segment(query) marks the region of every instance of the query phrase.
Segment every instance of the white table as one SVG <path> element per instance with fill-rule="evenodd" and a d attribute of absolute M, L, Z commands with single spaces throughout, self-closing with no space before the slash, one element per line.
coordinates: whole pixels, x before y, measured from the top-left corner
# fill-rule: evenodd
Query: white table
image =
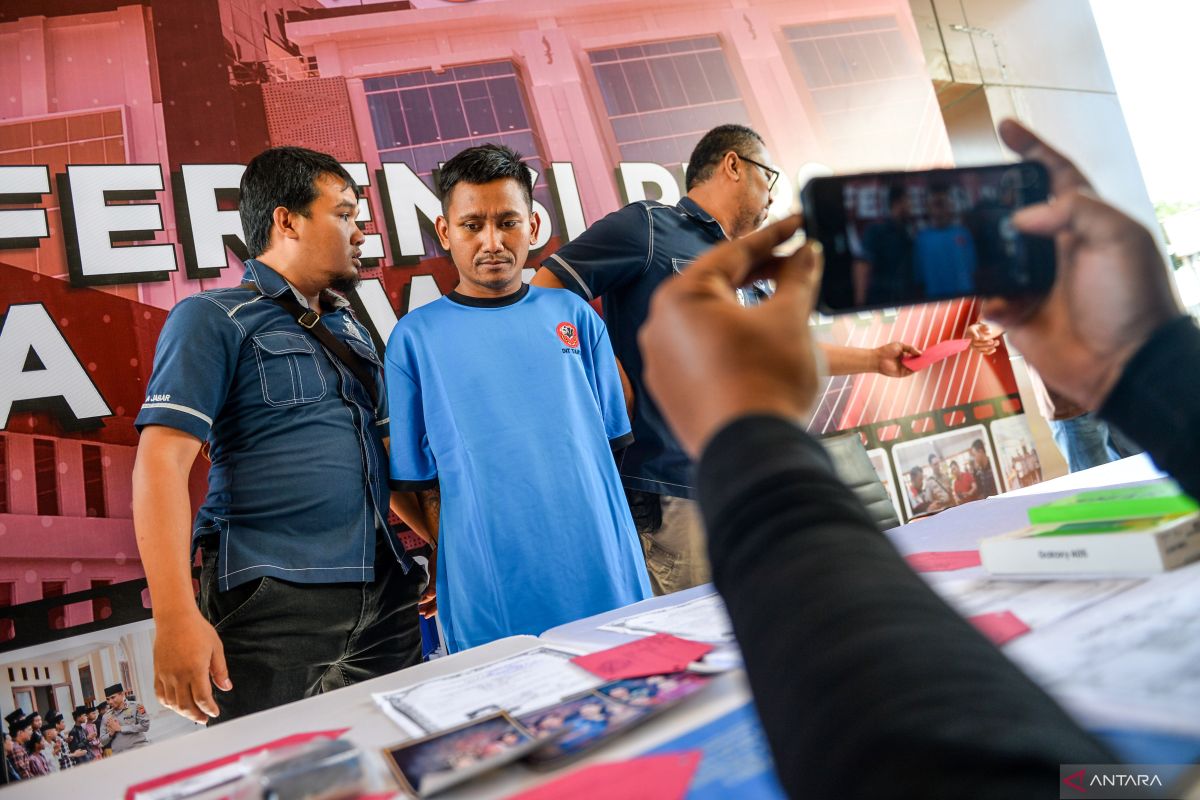
<path fill-rule="evenodd" d="M 385 771 L 378 750 L 408 738 L 376 706 L 370 694 L 402 687 L 475 666 L 544 645 L 543 641 L 528 635 L 507 638 L 366 682 L 174 738 L 75 769 L 17 784 L 3 791 L 4 800 L 59 797 L 120 798 L 128 786 L 241 751 L 294 733 L 349 727 L 344 737 L 372 755 L 381 776 Z M 629 757 L 682 734 L 746 703 L 751 698 L 742 674 L 722 675 L 692 701 L 658 716 L 579 764 Z M 547 780 L 547 775 L 514 765 L 493 778 L 442 795 L 447 798 L 500 797 Z"/>
<path fill-rule="evenodd" d="M 547 631 L 543 639 L 525 636 L 507 638 L 364 683 L 226 723 L 70 771 L 13 786 L 5 792 L 4 799 L 60 797 L 120 797 L 127 786 L 299 732 L 349 727 L 345 737 L 377 758 L 379 748 L 407 738 L 375 705 L 370 694 L 398 688 L 509 656 L 547 643 L 573 644 L 583 649 L 597 649 L 627 641 L 626 637 L 593 629 L 615 618 L 692 599 L 713 591 L 710 584 L 665 598 L 656 598 Z M 1153 479 L 1161 476 L 1147 458 L 1137 457 L 1042 484 L 1037 494 L 1024 491 L 959 507 L 887 532 L 902 553 L 976 549 L 980 538 L 1023 525 L 1027 507 L 1048 501 L 1059 491 Z M 751 698 L 742 672 L 736 671 L 720 676 L 698 696 L 606 745 L 577 766 L 631 757 L 677 737 L 745 704 Z M 449 800 L 472 797 L 501 797 L 547 780 L 547 776 L 516 765 L 444 795 Z M 1199 563 L 1182 580 L 1200 580 Z M 972 570 L 958 570 L 955 577 L 974 575 Z"/>

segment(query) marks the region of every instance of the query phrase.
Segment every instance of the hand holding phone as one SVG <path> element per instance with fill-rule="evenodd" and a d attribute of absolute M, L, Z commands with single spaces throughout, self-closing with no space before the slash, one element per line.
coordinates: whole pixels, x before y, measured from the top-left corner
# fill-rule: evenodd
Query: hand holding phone
<path fill-rule="evenodd" d="M 801 194 L 807 235 L 820 241 L 825 249 L 825 269 L 818 307 L 829 313 L 902 306 L 972 295 L 1004 297 L 1044 293 L 1054 284 L 1055 256 L 1053 241 L 1017 232 L 1010 221 L 1014 210 L 1047 200 L 1051 181 L 1045 168 L 1037 162 L 1024 163 L 916 172 L 895 172 L 814 178 Z"/>

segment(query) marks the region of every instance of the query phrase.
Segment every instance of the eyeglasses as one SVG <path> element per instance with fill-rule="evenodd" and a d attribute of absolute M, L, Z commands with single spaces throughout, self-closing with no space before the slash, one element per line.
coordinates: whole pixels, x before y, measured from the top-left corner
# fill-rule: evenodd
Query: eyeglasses
<path fill-rule="evenodd" d="M 754 160 L 737 153 L 740 159 L 759 167 L 765 171 L 768 184 L 768 192 L 773 191 L 775 185 L 780 175 L 780 171 Z"/>

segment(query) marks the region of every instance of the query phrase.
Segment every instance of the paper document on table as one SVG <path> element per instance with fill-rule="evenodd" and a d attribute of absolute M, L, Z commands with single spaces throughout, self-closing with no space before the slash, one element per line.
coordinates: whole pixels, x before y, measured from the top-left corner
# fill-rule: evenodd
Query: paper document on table
<path fill-rule="evenodd" d="M 666 633 L 688 640 L 717 644 L 734 642 L 734 637 L 730 620 L 720 596 L 714 593 L 681 604 L 653 610 L 616 620 L 601 626 L 599 630 L 638 636 Z"/>
<path fill-rule="evenodd" d="M 965 617 L 1004 611 L 1010 612 L 1032 629 L 1039 629 L 1141 584 L 1139 580 L 1057 581 L 1024 581 L 974 579 L 970 580 L 950 580 L 932 583 L 931 587 L 961 614 Z"/>
<path fill-rule="evenodd" d="M 569 661 L 579 653 L 550 647 L 540 647 L 499 660 L 396 690 L 371 695 L 386 715 L 413 736 L 433 733 L 500 711 L 507 711 L 515 716 L 561 702 L 568 697 L 601 685 L 602 680 Z"/>
<path fill-rule="evenodd" d="M 1029 672 L 1049 692 L 1073 710 L 1089 713 L 1135 713 L 1141 718 L 1162 720 L 1161 728 L 1200 733 L 1200 601 L 1200 564 L 1155 578 L 1017 640 L 1006 649 L 1006 654 Z"/>

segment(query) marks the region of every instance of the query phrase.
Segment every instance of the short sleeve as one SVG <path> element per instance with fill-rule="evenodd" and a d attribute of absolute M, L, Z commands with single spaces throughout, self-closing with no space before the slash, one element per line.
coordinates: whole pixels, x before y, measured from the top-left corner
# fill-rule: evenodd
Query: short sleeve
<path fill-rule="evenodd" d="M 653 242 L 649 209 L 642 203 L 632 203 L 606 216 L 592 225 L 580 236 L 562 246 L 540 264 L 558 277 L 565 287 L 586 300 L 591 301 L 637 277 L 648 267 Z"/>
<path fill-rule="evenodd" d="M 589 347 L 586 353 L 590 366 L 589 372 L 593 391 L 602 412 L 606 434 L 613 449 L 618 450 L 629 446 L 634 441 L 617 364 L 606 327 L 591 308 L 585 306 L 581 311 L 580 329 L 588 332 Z"/>
<path fill-rule="evenodd" d="M 437 484 L 437 470 L 427 436 L 420 385 L 412 376 L 413 365 L 407 363 L 403 335 L 398 325 L 389 342 L 385 358 L 385 377 L 388 408 L 390 412 L 389 431 L 390 487 L 397 491 L 416 491 L 435 488 Z"/>
<path fill-rule="evenodd" d="M 157 341 L 153 367 L 144 402 L 134 423 L 139 432 L 147 425 L 163 425 L 191 434 L 202 441 L 206 439 L 215 419 L 224 403 L 235 373 L 242 340 L 242 332 L 221 306 L 206 297 L 193 295 L 179 302 L 169 314 Z"/>

